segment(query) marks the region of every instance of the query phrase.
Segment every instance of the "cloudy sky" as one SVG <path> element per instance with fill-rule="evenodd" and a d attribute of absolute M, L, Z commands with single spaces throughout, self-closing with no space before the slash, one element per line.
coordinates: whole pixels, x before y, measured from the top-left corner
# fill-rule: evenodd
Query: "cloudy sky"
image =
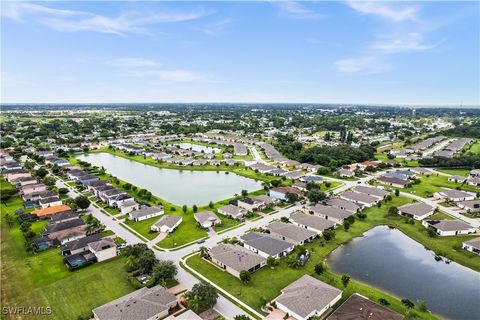
<path fill-rule="evenodd" d="M 267 1 L 263 2 L 22 2 L 2 2 L 1 59 L 1 102 L 301 102 L 336 103 L 479 105 L 480 71 L 480 6 L 478 2 L 353 2 L 286 2 Z"/>

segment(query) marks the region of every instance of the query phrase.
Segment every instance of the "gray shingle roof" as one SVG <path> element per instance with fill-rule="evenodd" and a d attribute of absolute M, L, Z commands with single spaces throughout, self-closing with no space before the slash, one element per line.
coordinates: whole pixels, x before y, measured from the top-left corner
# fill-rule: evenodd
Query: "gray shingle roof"
<path fill-rule="evenodd" d="M 315 232 L 293 225 L 294 224 L 280 222 L 276 221 L 278 222 L 273 222 L 266 227 L 272 234 L 277 235 L 284 237 L 288 240 L 292 240 L 296 243 L 299 243 L 311 238 L 312 237 L 317 236 Z"/>
<path fill-rule="evenodd" d="M 480 250 L 480 237 L 478 238 L 477 238 L 467 241 L 466 241 L 463 243 L 473 247 L 474 248 L 475 248 L 479 250 Z"/>
<path fill-rule="evenodd" d="M 201 224 L 202 224 L 207 221 L 213 222 L 220 221 L 220 220 L 216 214 L 211 211 L 204 211 L 195 213 L 194 212 L 194 216 L 197 221 Z"/>
<path fill-rule="evenodd" d="M 328 200 L 326 202 L 327 206 L 328 205 L 340 208 L 342 208 L 345 210 L 353 212 L 356 212 L 362 207 L 350 201 L 344 199 L 338 198 L 333 198 Z"/>
<path fill-rule="evenodd" d="M 340 295 L 341 295 L 342 291 L 336 288 L 314 278 L 308 275 L 305 275 L 300 278 L 282 290 L 282 295 L 277 298 L 277 302 L 283 305 L 292 311 L 304 318 L 310 316 L 312 312 L 322 310 Z"/>
<path fill-rule="evenodd" d="M 163 212 L 163 206 L 162 206 L 158 205 L 160 206 L 149 207 L 145 207 L 141 209 L 130 212 L 130 215 L 135 218 L 138 218 L 152 214 Z"/>
<path fill-rule="evenodd" d="M 118 299 L 112 301 L 104 305 L 93 310 L 94 313 L 99 320 L 130 320 L 128 319 L 145 320 L 150 319 L 159 314 L 169 309 L 169 306 L 175 305 L 176 299 L 175 295 L 174 295 L 161 286 L 156 286 L 151 288 L 143 288 L 133 292 Z"/>
<path fill-rule="evenodd" d="M 413 203 L 411 204 L 406 204 L 399 207 L 397 209 L 403 213 L 419 216 L 423 216 L 435 209 L 431 206 L 427 204 L 423 203 Z"/>
<path fill-rule="evenodd" d="M 320 204 L 318 204 L 310 208 L 311 211 L 318 214 L 327 216 L 342 220 L 343 219 L 347 218 L 353 215 L 353 213 L 348 211 L 343 210 L 339 208 L 331 206 L 327 206 Z"/>
<path fill-rule="evenodd" d="M 89 245 L 90 249 L 96 252 L 104 250 L 108 248 L 115 247 L 116 245 L 113 239 L 109 238 L 104 238 L 97 241 L 89 243 Z"/>
<path fill-rule="evenodd" d="M 162 226 L 166 226 L 170 228 L 173 228 L 182 218 L 178 216 L 166 215 L 164 216 L 162 216 L 154 225 L 160 228 Z"/>
<path fill-rule="evenodd" d="M 335 223 L 317 216 L 301 213 L 295 213 L 290 216 L 290 220 L 294 221 L 295 222 L 312 228 L 318 230 L 322 231 L 328 229 L 329 229 L 335 226 Z"/>
<path fill-rule="evenodd" d="M 438 230 L 446 232 L 450 231 L 465 230 L 471 229 L 472 227 L 468 224 L 462 221 L 458 220 L 430 220 L 426 222 L 428 223 L 428 225 L 433 227 Z"/>
<path fill-rule="evenodd" d="M 341 196 L 348 200 L 357 201 L 364 203 L 372 204 L 376 202 L 378 199 L 378 198 L 370 196 L 366 194 L 349 191 L 345 191 L 345 192 L 341 194 Z"/>
<path fill-rule="evenodd" d="M 357 186 L 353 188 L 353 191 L 365 194 L 382 198 L 390 194 L 390 191 L 389 191 L 374 187 L 362 186 Z"/>
<path fill-rule="evenodd" d="M 240 237 L 244 242 L 246 244 L 254 248 L 271 256 L 275 256 L 285 251 L 293 246 L 292 243 L 275 238 L 265 233 L 250 232 Z"/>
<path fill-rule="evenodd" d="M 211 257 L 219 261 L 225 265 L 239 272 L 244 270 L 248 270 L 266 261 L 266 259 L 242 247 L 229 244 L 221 244 L 211 248 L 209 251 Z"/>

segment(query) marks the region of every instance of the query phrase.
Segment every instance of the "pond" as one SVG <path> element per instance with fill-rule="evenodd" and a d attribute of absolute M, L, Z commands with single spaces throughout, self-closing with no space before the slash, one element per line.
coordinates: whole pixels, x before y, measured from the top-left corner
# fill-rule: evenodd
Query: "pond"
<path fill-rule="evenodd" d="M 183 142 L 184 143 L 176 143 L 171 145 L 176 146 L 177 146 L 183 149 L 197 151 L 197 152 L 212 153 L 217 153 L 221 152 L 221 149 L 213 147 Z"/>
<path fill-rule="evenodd" d="M 179 205 L 206 205 L 211 201 L 215 202 L 232 197 L 236 194 L 240 194 L 242 190 L 253 191 L 262 189 L 261 181 L 256 181 L 236 174 L 231 172 L 227 174 L 223 171 L 198 171 L 186 170 L 164 169 L 144 164 L 107 153 L 80 154 L 77 159 L 88 162 L 95 166 L 104 167 L 107 172 L 120 179 L 128 182 L 140 188 L 147 189 L 155 195 L 172 203 Z"/>
<path fill-rule="evenodd" d="M 480 319 L 480 273 L 453 262 L 448 264 L 443 261 L 436 262 L 433 252 L 426 250 L 422 245 L 408 237 L 398 230 L 382 226 L 373 229 L 365 233 L 364 237 L 354 239 L 349 243 L 334 250 L 328 258 L 328 263 L 332 271 L 339 274 L 349 274 L 354 278 L 391 293 L 401 298 L 407 298 L 414 302 L 424 299 L 427 303 L 427 308 L 434 313 L 446 318 L 467 320 Z"/>

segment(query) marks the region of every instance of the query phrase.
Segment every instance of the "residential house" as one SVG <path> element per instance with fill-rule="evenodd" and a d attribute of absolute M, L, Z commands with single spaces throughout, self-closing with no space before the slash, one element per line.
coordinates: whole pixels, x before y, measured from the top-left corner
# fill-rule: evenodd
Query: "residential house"
<path fill-rule="evenodd" d="M 451 201 L 457 202 L 462 201 L 467 201 L 474 200 L 475 198 L 475 194 L 473 193 L 468 192 L 460 190 L 452 189 L 447 189 L 449 190 L 445 190 L 434 193 L 434 197 L 438 199 L 445 199 Z"/>
<path fill-rule="evenodd" d="M 88 247 L 89 243 L 96 242 L 102 239 L 102 235 L 100 233 L 96 233 L 82 238 L 65 243 L 61 248 L 61 251 L 62 255 L 66 256 L 76 254 L 87 251 L 89 249 Z"/>
<path fill-rule="evenodd" d="M 194 219 L 204 228 L 209 228 L 221 224 L 221 221 L 217 215 L 211 211 L 201 211 L 203 212 L 198 212 L 194 213 Z"/>
<path fill-rule="evenodd" d="M 242 247 L 230 244 L 220 244 L 209 249 L 209 255 L 213 263 L 217 265 L 234 276 L 240 279 L 240 272 L 245 271 L 254 272 L 266 265 L 266 258 L 254 253 L 249 250 Z"/>
<path fill-rule="evenodd" d="M 335 222 L 321 218 L 317 216 L 301 213 L 303 212 L 297 212 L 292 214 L 291 213 L 289 220 L 295 225 L 302 228 L 313 231 L 322 236 L 324 230 L 335 229 Z"/>
<path fill-rule="evenodd" d="M 156 232 L 169 233 L 173 232 L 181 223 L 183 219 L 181 218 L 183 217 L 168 215 L 163 215 L 157 222 L 151 226 L 151 230 Z"/>
<path fill-rule="evenodd" d="M 476 213 L 480 212 L 480 200 L 471 200 L 467 201 L 463 201 L 459 202 L 456 203 L 458 207 L 467 211 L 467 212 Z"/>
<path fill-rule="evenodd" d="M 432 228 L 436 231 L 438 235 L 443 236 L 449 236 L 470 234 L 476 232 L 476 229 L 468 224 L 460 220 L 424 220 L 421 224 L 427 228 Z"/>
<path fill-rule="evenodd" d="M 39 202 L 40 207 L 44 209 L 49 207 L 53 207 L 58 206 L 63 204 L 63 201 L 57 196 L 50 196 L 52 197 L 48 197 L 40 199 Z"/>
<path fill-rule="evenodd" d="M 476 238 L 471 240 L 463 242 L 463 247 L 464 249 L 469 251 L 478 255 L 480 255 L 480 238 Z"/>
<path fill-rule="evenodd" d="M 266 228 L 272 236 L 276 236 L 281 238 L 283 240 L 291 243 L 295 245 L 302 245 L 311 241 L 317 236 L 316 232 L 302 228 L 292 224 L 276 221 L 269 224 Z"/>
<path fill-rule="evenodd" d="M 429 205 L 422 202 L 418 203 L 412 203 L 403 205 L 399 207 L 398 208 L 398 214 L 406 216 L 420 221 L 426 218 L 431 215 L 435 213 L 435 208 Z"/>
<path fill-rule="evenodd" d="M 99 195 L 99 196 L 102 200 L 103 201 L 108 204 L 110 203 L 110 201 L 118 197 L 119 195 L 126 194 L 126 192 L 122 190 L 114 188 L 113 189 L 109 189 L 105 191 L 100 192 Z"/>
<path fill-rule="evenodd" d="M 93 253 L 95 256 L 98 262 L 100 262 L 116 257 L 118 253 L 116 244 L 112 238 L 103 238 L 99 240 L 94 242 L 89 242 L 88 247 L 89 251 Z"/>
<path fill-rule="evenodd" d="M 82 185 L 87 186 L 92 183 L 96 181 L 99 181 L 99 178 L 96 176 L 90 175 L 89 174 L 79 177 L 77 181 L 81 183 Z"/>
<path fill-rule="evenodd" d="M 390 194 L 390 191 L 382 189 L 376 187 L 362 186 L 356 186 L 351 190 L 355 192 L 364 194 L 381 199 L 387 198 L 385 197 Z"/>
<path fill-rule="evenodd" d="M 20 177 L 16 179 L 10 181 L 18 190 L 27 185 L 36 184 L 37 184 L 37 179 L 34 177 L 31 176 L 27 177 Z"/>
<path fill-rule="evenodd" d="M 274 199 L 267 195 L 261 195 L 251 198 L 254 199 L 255 201 L 259 201 L 263 203 L 265 207 L 272 206 L 274 205 Z"/>
<path fill-rule="evenodd" d="M 88 173 L 82 170 L 72 170 L 68 171 L 66 175 L 67 175 L 68 179 L 76 181 L 78 181 L 80 177 L 89 175 L 88 174 Z"/>
<path fill-rule="evenodd" d="M 164 210 L 163 206 L 159 205 L 158 206 L 150 207 L 144 207 L 137 210 L 134 210 L 129 213 L 130 218 L 134 221 L 140 221 L 159 216 L 164 214 Z"/>
<path fill-rule="evenodd" d="M 285 177 L 288 179 L 292 180 L 296 180 L 302 178 L 304 175 L 305 174 L 300 171 L 291 171 L 283 175 Z"/>
<path fill-rule="evenodd" d="M 301 191 L 295 188 L 291 187 L 277 187 L 269 190 L 269 196 L 276 200 L 286 201 L 287 200 L 287 194 L 291 193 L 294 194 L 301 195 Z"/>
<path fill-rule="evenodd" d="M 448 177 L 448 181 L 456 183 L 462 183 L 467 180 L 467 177 L 463 176 L 453 175 Z"/>
<path fill-rule="evenodd" d="M 33 214 L 39 217 L 40 219 L 48 217 L 65 212 L 68 212 L 72 210 L 70 206 L 66 205 L 60 205 L 58 206 L 50 207 L 42 209 L 40 209 L 32 211 L 32 215 Z"/>
<path fill-rule="evenodd" d="M 254 252 L 265 258 L 271 257 L 278 258 L 285 256 L 290 252 L 294 250 L 294 245 L 291 243 L 272 236 L 270 234 L 257 232 L 250 232 L 243 235 L 240 238 L 245 248 Z"/>
<path fill-rule="evenodd" d="M 338 224 L 343 224 L 345 219 L 353 215 L 354 213 L 335 207 L 331 206 L 327 206 L 322 204 L 316 204 L 315 206 L 306 209 L 307 213 L 311 213 L 324 219 L 332 221 Z"/>
<path fill-rule="evenodd" d="M 120 298 L 112 301 L 97 308 L 93 309 L 93 315 L 95 320 L 122 320 L 126 319 L 145 320 L 161 319 L 169 315 L 169 311 L 178 305 L 175 295 L 160 285 L 150 288 L 144 287 Z"/>
<path fill-rule="evenodd" d="M 16 169 L 14 170 L 10 170 L 1 174 L 3 174 L 6 181 L 10 182 L 22 177 L 30 177 L 31 175 L 29 171 L 25 169 Z"/>
<path fill-rule="evenodd" d="M 366 207 L 370 207 L 374 205 L 380 201 L 380 199 L 366 194 L 354 192 L 352 191 L 346 191 L 341 194 L 340 193 L 340 197 L 344 199 Z"/>
<path fill-rule="evenodd" d="M 237 200 L 237 206 L 251 212 L 264 209 L 265 205 L 263 201 L 259 201 L 255 199 L 251 198 L 242 198 Z"/>
<path fill-rule="evenodd" d="M 281 310 L 297 320 L 304 320 L 321 316 L 337 302 L 342 298 L 342 291 L 311 276 L 307 275 L 304 275 L 280 291 L 281 295 L 275 299 L 277 308 Z"/>
<path fill-rule="evenodd" d="M 336 172 L 335 174 L 341 177 L 344 177 L 351 178 L 355 177 L 355 172 L 347 169 L 342 168 L 337 171 Z"/>
<path fill-rule="evenodd" d="M 82 219 L 78 218 L 78 219 L 71 220 L 59 223 L 52 223 L 47 226 L 42 234 L 43 237 L 46 237 L 53 241 L 53 244 L 63 244 L 86 236 L 86 226 Z"/>
<path fill-rule="evenodd" d="M 359 212 L 362 208 L 362 206 L 347 200 L 339 198 L 331 198 L 325 202 L 327 205 L 339 208 L 340 209 L 353 213 L 355 213 Z"/>
<path fill-rule="evenodd" d="M 134 198 L 127 193 L 122 193 L 112 198 L 109 198 L 107 203 L 108 203 L 109 206 L 117 208 L 120 208 L 123 203 L 125 202 L 129 202 L 134 201 Z"/>
<path fill-rule="evenodd" d="M 367 298 L 356 293 L 354 293 L 326 319 L 329 320 L 397 320 L 403 320 L 404 316 L 390 310 L 383 306 L 372 301 Z"/>
<path fill-rule="evenodd" d="M 300 177 L 300 181 L 306 183 L 312 182 L 317 183 L 322 183 L 323 181 L 323 177 L 316 175 L 302 175 L 304 176 Z"/>
<path fill-rule="evenodd" d="M 423 175 L 424 176 L 428 176 L 432 174 L 433 172 L 429 169 L 421 167 L 415 167 L 417 168 L 412 168 L 411 171 L 417 174 Z"/>
<path fill-rule="evenodd" d="M 123 215 L 128 214 L 133 211 L 139 209 L 139 205 L 136 201 L 132 200 L 127 200 L 129 201 L 122 202 L 122 204 L 120 206 L 120 210 Z"/>
<path fill-rule="evenodd" d="M 220 207 L 218 210 L 218 213 L 237 219 L 243 218 L 244 215 L 248 213 L 248 211 L 247 210 L 231 204 Z"/>
<path fill-rule="evenodd" d="M 382 184 L 400 188 L 403 188 L 407 186 L 410 182 L 409 180 L 399 179 L 401 178 L 395 177 L 379 176 L 381 177 L 376 178 L 376 181 Z"/>
<path fill-rule="evenodd" d="M 74 211 L 65 211 L 51 216 L 50 221 L 50 223 L 58 223 L 71 220 L 77 219 L 79 216 L 78 214 L 73 212 Z"/>

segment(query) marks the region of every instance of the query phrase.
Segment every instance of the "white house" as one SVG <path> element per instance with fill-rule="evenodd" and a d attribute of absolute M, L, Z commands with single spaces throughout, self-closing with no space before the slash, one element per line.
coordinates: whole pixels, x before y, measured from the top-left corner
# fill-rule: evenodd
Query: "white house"
<path fill-rule="evenodd" d="M 460 220 L 424 220 L 421 224 L 427 228 L 433 228 L 439 236 L 450 236 L 471 234 L 476 232 L 476 228 Z"/>
<path fill-rule="evenodd" d="M 423 203 L 412 203 L 410 204 L 406 204 L 399 207 L 398 208 L 398 214 L 410 217 L 416 220 L 422 220 L 433 214 L 435 212 L 435 208 L 427 204 Z"/>
<path fill-rule="evenodd" d="M 449 189 L 447 190 L 441 191 L 434 193 L 434 197 L 438 199 L 444 199 L 456 202 L 461 201 L 465 201 L 474 200 L 475 198 L 475 194 L 473 193 L 468 192 L 460 190 L 453 189 Z"/>
<path fill-rule="evenodd" d="M 464 249 L 469 251 L 478 255 L 480 255 L 480 238 L 476 238 L 471 240 L 463 242 L 463 247 Z"/>
<path fill-rule="evenodd" d="M 163 206 L 159 205 L 158 206 L 150 207 L 144 207 L 138 210 L 134 210 L 129 213 L 130 218 L 135 221 L 140 221 L 159 216 L 164 214 L 164 211 Z"/>
<path fill-rule="evenodd" d="M 160 218 L 156 223 L 151 226 L 151 230 L 156 232 L 169 233 L 173 232 L 181 223 L 183 219 L 181 218 L 183 217 L 169 215 L 165 215 Z"/>
<path fill-rule="evenodd" d="M 98 262 L 104 261 L 113 258 L 117 256 L 117 247 L 113 239 L 109 238 L 104 238 L 100 240 L 88 244 L 89 251 L 90 251 L 94 254 L 97 259 Z"/>

